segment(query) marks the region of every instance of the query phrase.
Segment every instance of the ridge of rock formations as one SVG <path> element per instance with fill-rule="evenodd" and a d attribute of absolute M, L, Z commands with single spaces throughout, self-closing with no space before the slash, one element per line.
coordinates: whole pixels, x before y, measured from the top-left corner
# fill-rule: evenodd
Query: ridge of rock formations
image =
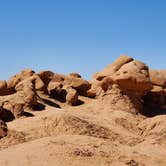
<path fill-rule="evenodd" d="M 67 165 L 73 164 L 78 165 L 76 158 L 80 160 L 79 164 L 86 165 L 112 165 L 166 165 L 166 160 L 164 160 L 164 154 L 166 157 L 166 140 L 165 142 L 166 130 L 165 126 L 166 118 L 166 80 L 166 70 L 152 70 L 144 63 L 125 55 L 120 55 L 115 61 L 93 76 L 91 80 L 87 81 L 80 74 L 72 72 L 67 75 L 56 73 L 52 71 L 44 71 L 36 72 L 31 69 L 25 69 L 13 76 L 8 80 L 0 80 L 0 165 L 5 165 L 6 161 L 11 165 L 38 165 L 45 163 L 45 160 L 39 160 L 41 153 L 36 154 L 36 159 L 33 158 L 34 163 L 26 159 L 29 154 L 33 157 L 34 153 L 27 148 L 37 145 L 36 149 L 41 149 L 42 153 L 46 155 L 50 165 L 54 165 L 55 159 Z M 18 164 L 14 157 L 10 160 L 3 154 L 8 154 L 12 156 L 15 149 L 18 154 L 22 156 L 22 161 Z M 23 145 L 28 153 L 22 154 L 21 151 Z M 159 149 L 153 148 L 153 144 L 158 145 Z M 46 147 L 52 147 L 51 153 Z M 78 146 L 73 142 L 78 140 Z M 145 152 L 141 150 L 145 147 Z M 47 156 L 49 152 L 52 154 Z"/>

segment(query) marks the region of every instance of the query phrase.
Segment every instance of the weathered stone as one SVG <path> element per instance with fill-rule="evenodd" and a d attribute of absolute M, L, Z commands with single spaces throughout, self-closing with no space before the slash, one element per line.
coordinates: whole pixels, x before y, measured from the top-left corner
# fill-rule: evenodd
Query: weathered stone
<path fill-rule="evenodd" d="M 139 61 L 134 60 L 134 61 L 128 63 L 123 65 L 112 77 L 113 81 L 118 84 L 121 88 L 129 90 L 137 91 L 142 92 L 146 92 L 151 90 L 152 89 L 152 85 L 150 81 L 149 73 L 148 68 L 145 64 Z"/>
<path fill-rule="evenodd" d="M 31 76 L 35 73 L 33 70 L 29 69 L 24 69 L 26 70 L 23 70 L 19 73 L 10 78 L 7 82 L 7 87 L 10 89 L 15 88 L 16 85 L 23 80 L 30 77 Z"/>
<path fill-rule="evenodd" d="M 71 77 L 78 78 L 82 78 L 80 74 L 76 73 L 70 73 L 69 76 Z"/>
<path fill-rule="evenodd" d="M 133 58 L 130 57 L 125 55 L 121 55 L 120 57 L 116 59 L 113 63 L 109 65 L 101 71 L 95 74 L 93 78 L 97 79 L 98 80 L 102 80 L 104 77 L 111 76 L 120 69 L 123 65 L 128 63 L 134 60 L 133 59 Z"/>
<path fill-rule="evenodd" d="M 165 87 L 166 89 L 166 70 L 151 70 L 149 71 L 150 75 L 150 79 L 152 83 L 153 84 L 158 86 Z"/>
<path fill-rule="evenodd" d="M 77 105 L 78 103 L 78 94 L 76 90 L 72 88 L 71 89 L 70 87 L 66 89 L 67 93 L 66 98 L 66 102 L 70 105 Z"/>

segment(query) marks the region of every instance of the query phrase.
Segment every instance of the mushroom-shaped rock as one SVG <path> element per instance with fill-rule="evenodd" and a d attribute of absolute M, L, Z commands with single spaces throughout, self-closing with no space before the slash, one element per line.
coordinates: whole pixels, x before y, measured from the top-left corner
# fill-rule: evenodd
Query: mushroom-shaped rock
<path fill-rule="evenodd" d="M 136 91 L 141 92 L 146 92 L 152 89 L 152 85 L 150 81 L 149 73 L 148 68 L 145 64 L 139 61 L 135 60 L 133 61 L 123 65 L 112 77 L 113 81 L 118 84 L 121 88 L 128 90 Z"/>
<path fill-rule="evenodd" d="M 0 138 L 2 138 L 6 136 L 8 131 L 8 129 L 6 123 L 4 121 L 0 120 Z"/>
<path fill-rule="evenodd" d="M 120 69 L 123 65 L 128 63 L 134 60 L 133 59 L 133 58 L 130 57 L 125 55 L 121 55 L 118 59 L 116 59 L 113 63 L 109 65 L 100 72 L 97 73 L 92 77 L 98 80 L 101 80 L 105 77 L 110 76 L 112 75 Z"/>
<path fill-rule="evenodd" d="M 77 91 L 80 95 L 84 95 L 91 87 L 91 84 L 87 81 L 80 78 L 73 78 L 71 83 L 71 87 L 77 90 Z"/>

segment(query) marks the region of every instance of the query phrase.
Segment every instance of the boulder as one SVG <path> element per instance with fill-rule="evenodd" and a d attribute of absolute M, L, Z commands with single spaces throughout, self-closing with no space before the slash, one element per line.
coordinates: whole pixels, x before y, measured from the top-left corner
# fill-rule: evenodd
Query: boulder
<path fill-rule="evenodd" d="M 34 107 L 38 104 L 37 99 L 37 95 L 33 84 L 31 83 L 33 82 L 22 81 L 16 85 L 16 93 L 12 94 L 13 95 L 4 96 L 0 96 L 1 107 L 3 108 L 0 112 L 0 117 L 4 117 L 3 118 L 4 121 L 9 121 L 15 118 L 18 118 L 23 115 L 25 110 L 33 110 Z M 10 117 L 12 117 L 8 120 L 8 116 Z"/>
<path fill-rule="evenodd" d="M 67 91 L 66 100 L 67 104 L 72 105 L 72 106 L 77 105 L 79 100 L 78 99 L 78 94 L 76 90 L 70 87 L 65 90 Z"/>
<path fill-rule="evenodd" d="M 35 90 L 39 91 L 43 91 L 44 90 L 44 86 L 45 86 L 43 81 L 41 79 L 37 74 L 33 74 L 35 75 L 28 77 L 30 78 L 27 78 L 22 81 L 20 81 L 19 86 L 21 89 L 20 84 L 22 87 L 24 83 L 24 86 L 26 84 L 30 84 L 28 83 L 33 84 L 34 84 L 34 86 Z M 18 87 L 16 84 L 15 90 L 19 88 Z"/>
<path fill-rule="evenodd" d="M 84 95 L 91 87 L 91 85 L 88 81 L 84 80 L 81 78 L 72 78 L 70 86 L 75 89 L 77 90 L 77 91 L 80 95 Z"/>
<path fill-rule="evenodd" d="M 147 66 L 143 63 L 139 61 L 135 60 L 123 65 L 117 72 L 113 74 L 112 78 L 114 82 L 120 86 L 122 88 L 128 90 L 136 91 L 140 92 L 144 92 L 143 93 L 151 90 L 152 89 L 152 85 L 150 81 L 148 66 Z"/>
<path fill-rule="evenodd" d="M 95 98 L 97 96 L 97 92 L 95 88 L 91 87 L 91 89 L 90 89 L 84 93 L 84 96 L 90 98 Z"/>
<path fill-rule="evenodd" d="M 44 83 L 41 79 L 37 74 L 35 74 L 28 79 L 31 80 L 33 82 L 34 80 L 35 88 L 38 92 L 39 91 L 43 91 L 44 89 L 45 84 Z"/>
<path fill-rule="evenodd" d="M 56 93 L 59 94 L 62 89 L 63 85 L 59 82 L 50 82 L 48 85 L 47 90 L 48 88 L 48 92 L 51 96 L 52 93 Z"/>
<path fill-rule="evenodd" d="M 69 77 L 68 77 L 64 75 L 55 73 L 50 82 L 59 82 L 64 84 L 65 80 L 67 85 L 69 80 L 70 83 L 70 81 Z"/>
<path fill-rule="evenodd" d="M 17 85 L 15 88 L 17 92 L 21 92 L 16 94 L 19 96 L 23 95 L 22 96 L 22 98 L 25 103 L 26 106 L 28 106 L 32 107 L 36 105 L 37 105 L 37 96 L 35 88 L 35 82 L 30 80 L 25 80 L 23 81 L 18 84 Z"/>
<path fill-rule="evenodd" d="M 48 88 L 48 94 L 52 97 L 56 99 L 64 102 L 65 100 L 66 95 L 66 91 L 62 89 L 63 85 L 59 82 L 52 82 L 52 80 L 49 84 L 47 90 Z"/>
<path fill-rule="evenodd" d="M 49 83 L 52 79 L 54 75 L 54 72 L 50 71 L 39 71 L 41 72 L 37 73 L 38 75 L 44 83 L 46 88 L 47 88 L 47 87 Z"/>
<path fill-rule="evenodd" d="M 91 87 L 88 91 L 87 91 L 85 96 L 88 97 L 92 98 L 96 98 L 102 95 L 103 93 L 102 84 L 101 86 L 102 82 L 103 81 L 94 80 L 90 81 Z"/>
<path fill-rule="evenodd" d="M 166 70 L 151 70 L 149 71 L 150 77 L 150 81 L 151 79 L 152 84 L 159 86 L 164 87 L 166 88 Z"/>
<path fill-rule="evenodd" d="M 105 77 L 101 82 L 101 87 L 104 91 L 105 92 L 111 88 L 112 88 L 112 86 L 114 83 L 114 81 L 111 76 L 107 76 L 109 77 Z"/>
<path fill-rule="evenodd" d="M 61 84 L 62 87 L 71 87 L 77 91 L 79 95 L 83 95 L 83 97 L 90 88 L 91 88 L 91 84 L 87 81 L 81 78 L 70 76 L 68 76 L 60 74 L 54 74 L 54 75 L 52 79 L 49 83 L 48 87 L 48 91 L 50 91 L 50 89 L 54 89 L 54 85 L 55 87 L 59 84 Z"/>
<path fill-rule="evenodd" d="M 98 80 L 101 80 L 105 77 L 110 76 L 117 72 L 123 65 L 128 63 L 134 60 L 133 59 L 133 58 L 130 57 L 125 55 L 121 55 L 118 59 L 116 59 L 113 63 L 109 65 L 100 72 L 97 73 L 92 77 Z"/>
<path fill-rule="evenodd" d="M 7 87 L 10 89 L 14 89 L 17 84 L 23 80 L 32 76 L 35 72 L 33 70 L 29 69 L 24 69 L 26 70 L 23 70 L 19 73 L 10 78 L 7 82 Z"/>
<path fill-rule="evenodd" d="M 82 78 L 80 74 L 76 73 L 70 73 L 69 76 L 71 77 L 78 78 Z"/>
<path fill-rule="evenodd" d="M 8 130 L 7 125 L 4 121 L 0 120 L 0 138 L 2 138 L 6 136 L 7 136 Z"/>

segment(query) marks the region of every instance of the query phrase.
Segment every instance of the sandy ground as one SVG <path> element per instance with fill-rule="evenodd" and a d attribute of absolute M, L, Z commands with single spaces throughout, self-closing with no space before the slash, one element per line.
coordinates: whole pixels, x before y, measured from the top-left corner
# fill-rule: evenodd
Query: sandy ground
<path fill-rule="evenodd" d="M 84 165 L 93 166 L 123 166 L 127 165 L 132 166 L 166 166 L 166 115 L 158 116 L 150 118 L 146 118 L 140 115 L 136 115 L 120 110 L 115 110 L 103 105 L 98 100 L 89 100 L 83 105 L 75 107 L 65 107 L 62 109 L 55 108 L 48 105 L 45 110 L 32 112 L 33 116 L 31 117 L 23 117 L 8 123 L 8 127 L 10 131 L 8 136 L 0 140 L 0 166 L 66 166 L 70 165 L 75 166 L 86 166 Z"/>

